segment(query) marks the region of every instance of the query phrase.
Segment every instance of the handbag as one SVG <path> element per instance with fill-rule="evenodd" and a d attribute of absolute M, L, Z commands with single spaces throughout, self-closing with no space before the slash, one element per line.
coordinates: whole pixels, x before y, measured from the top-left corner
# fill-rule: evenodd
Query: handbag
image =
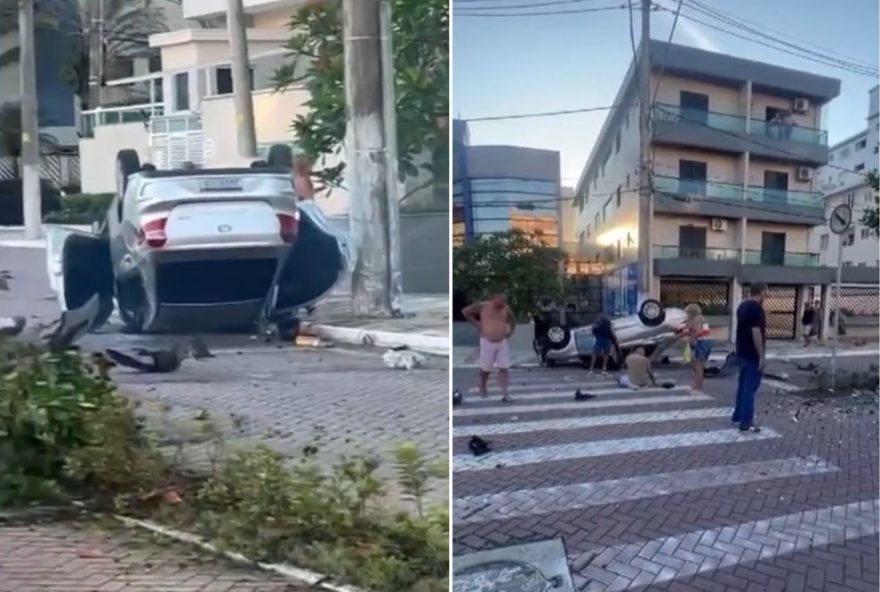
<path fill-rule="evenodd" d="M 683 353 L 683 359 L 686 364 L 690 364 L 693 360 L 693 352 L 690 344 L 686 344 Z"/>

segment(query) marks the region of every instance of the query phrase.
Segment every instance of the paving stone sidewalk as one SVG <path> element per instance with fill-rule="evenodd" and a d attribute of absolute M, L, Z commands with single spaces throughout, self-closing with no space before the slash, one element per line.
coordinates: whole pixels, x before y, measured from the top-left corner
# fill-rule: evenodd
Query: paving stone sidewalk
<path fill-rule="evenodd" d="M 211 556 L 201 554 L 188 547 L 170 543 L 161 544 L 142 533 L 120 528 L 106 529 L 90 523 L 57 523 L 48 525 L 0 527 L 0 592 L 306 592 L 313 589 L 267 573 L 237 566 Z"/>

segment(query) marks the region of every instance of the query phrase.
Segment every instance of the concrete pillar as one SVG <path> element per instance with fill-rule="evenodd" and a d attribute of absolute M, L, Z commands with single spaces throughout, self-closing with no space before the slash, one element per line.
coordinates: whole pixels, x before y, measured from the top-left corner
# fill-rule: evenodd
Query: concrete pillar
<path fill-rule="evenodd" d="M 820 332 L 820 340 L 824 343 L 828 342 L 831 332 L 830 320 L 831 304 L 831 285 L 821 285 L 821 295 L 820 299 L 821 303 L 821 308 L 822 320 Z"/>
<path fill-rule="evenodd" d="M 728 298 L 730 307 L 729 330 L 728 341 L 734 343 L 735 341 L 737 325 L 736 313 L 739 306 L 742 301 L 742 287 L 737 278 L 732 278 L 729 283 L 729 296 Z"/>
<path fill-rule="evenodd" d="M 808 288 L 807 286 L 798 286 L 796 289 L 796 307 L 795 330 L 795 339 L 800 340 L 803 338 L 803 327 L 801 321 L 804 312 Z"/>

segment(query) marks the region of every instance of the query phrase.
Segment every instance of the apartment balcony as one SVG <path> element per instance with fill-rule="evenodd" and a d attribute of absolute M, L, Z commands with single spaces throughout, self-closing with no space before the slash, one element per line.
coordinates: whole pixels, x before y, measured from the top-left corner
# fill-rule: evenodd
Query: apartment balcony
<path fill-rule="evenodd" d="M 739 249 L 731 248 L 721 248 L 705 247 L 701 248 L 687 247 L 682 247 L 675 245 L 655 245 L 654 250 L 654 257 L 660 259 L 689 259 L 719 261 L 738 261 L 740 257 L 740 253 Z"/>
<path fill-rule="evenodd" d="M 795 162 L 809 166 L 820 166 L 828 163 L 829 152 L 827 131 L 791 125 L 779 124 L 737 115 L 690 109 L 668 104 L 656 104 L 653 109 L 654 126 L 653 141 L 659 143 L 701 148 L 736 154 L 747 152 L 760 157 Z"/>
<path fill-rule="evenodd" d="M 661 277 L 668 276 L 678 276 L 716 278 L 729 278 L 735 276 L 740 265 L 740 254 L 739 249 L 705 247 L 701 248 L 683 247 L 676 245 L 654 245 L 654 274 Z"/>
<path fill-rule="evenodd" d="M 88 138 L 94 137 L 95 128 L 105 126 L 129 123 L 142 123 L 146 126 L 151 119 L 164 114 L 164 105 L 160 103 L 149 103 L 118 107 L 100 107 L 96 109 L 81 112 L 81 132 L 83 137 Z"/>
<path fill-rule="evenodd" d="M 749 265 L 778 266 L 787 267 L 820 267 L 820 258 L 818 253 L 797 252 L 774 252 L 755 250 L 745 250 L 744 264 Z"/>
<path fill-rule="evenodd" d="M 798 252 L 774 252 L 755 250 L 741 251 L 735 248 L 691 247 L 683 247 L 675 245 L 655 245 L 653 249 L 654 255 L 654 275 L 660 277 L 725 278 L 738 278 L 743 284 L 760 281 L 771 284 L 819 284 L 832 282 L 834 269 L 820 266 L 818 254 Z"/>
<path fill-rule="evenodd" d="M 690 214 L 726 218 L 747 218 L 756 220 L 804 225 L 819 225 L 824 223 L 824 208 L 820 194 L 816 193 L 760 187 L 714 181 L 683 179 L 658 175 L 654 177 L 655 201 L 655 211 L 671 213 Z"/>

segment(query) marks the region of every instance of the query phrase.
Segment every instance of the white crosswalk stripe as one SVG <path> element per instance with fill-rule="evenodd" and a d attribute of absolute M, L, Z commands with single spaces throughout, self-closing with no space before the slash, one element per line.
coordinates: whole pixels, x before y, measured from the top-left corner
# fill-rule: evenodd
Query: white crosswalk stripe
<path fill-rule="evenodd" d="M 677 456 L 664 455 L 664 469 L 614 478 L 614 463 L 601 463 L 603 477 L 545 474 L 543 486 L 533 486 L 534 473 L 505 471 L 503 480 L 495 484 L 490 471 L 518 467 L 539 467 L 544 463 L 607 458 L 625 454 L 719 446 L 731 447 L 778 440 L 784 436 L 765 426 L 760 433 L 743 434 L 730 426 L 731 408 L 710 396 L 689 390 L 689 372 L 657 377 L 658 382 L 674 380 L 679 384 L 673 389 L 652 388 L 637 390 L 620 388 L 614 376 L 519 372 L 511 373 L 512 403 L 500 402 L 496 383 L 490 386 L 490 397 L 484 401 L 468 388 L 464 405 L 453 410 L 453 437 L 466 438 L 475 434 L 492 441 L 492 437 L 516 435 L 515 439 L 498 438 L 486 455 L 457 454 L 453 458 L 453 475 L 463 476 L 467 494 L 453 498 L 453 526 L 480 533 L 484 523 L 511 521 L 522 530 L 550 537 L 555 522 L 542 523 L 535 517 L 616 505 L 650 498 L 747 485 L 838 473 L 841 469 L 820 456 L 770 458 L 730 464 L 669 468 Z M 867 500 L 732 525 L 707 524 L 705 528 L 670 537 L 651 538 L 583 551 L 585 544 L 567 557 L 577 592 L 623 592 L 699 574 L 808 550 L 813 547 L 877 535 L 880 500 Z M 656 435 L 640 435 L 641 426 L 674 423 L 677 427 Z M 597 439 L 590 429 L 613 425 L 613 433 L 626 436 Z M 575 402 L 573 395 L 576 389 L 596 394 L 596 399 Z M 764 385 L 785 391 L 790 385 L 769 379 Z M 561 444 L 547 444 L 547 436 L 565 433 Z M 556 536 L 566 541 L 573 533 L 560 529 Z"/>

